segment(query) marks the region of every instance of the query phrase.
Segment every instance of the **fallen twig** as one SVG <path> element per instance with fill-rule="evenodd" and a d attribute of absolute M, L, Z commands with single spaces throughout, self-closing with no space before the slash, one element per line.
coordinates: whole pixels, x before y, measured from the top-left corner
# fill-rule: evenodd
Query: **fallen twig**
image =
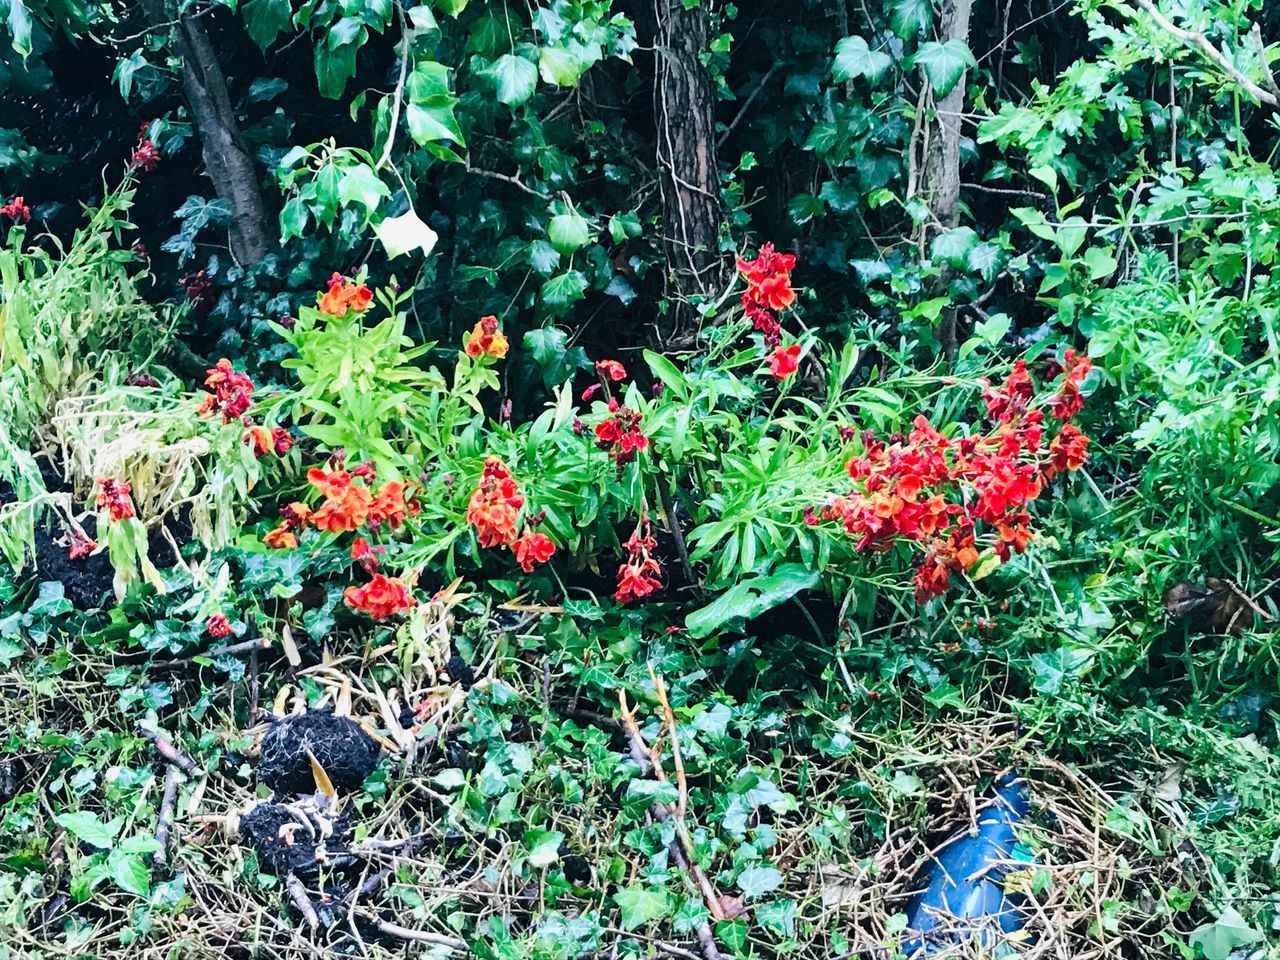
<path fill-rule="evenodd" d="M 419 942 L 445 947 L 455 952 L 468 952 L 467 943 L 461 939 L 428 931 L 422 931 L 408 928 L 386 921 L 374 919 L 375 926 L 383 933 L 403 940 Z"/>
<path fill-rule="evenodd" d="M 151 741 L 162 758 L 168 762 L 175 765 L 185 773 L 192 776 L 198 772 L 199 766 L 191 757 L 159 733 L 143 729 L 142 735 Z"/>
<path fill-rule="evenodd" d="M 156 662 L 149 665 L 150 669 L 176 669 L 190 665 L 197 658 L 211 658 L 226 655 L 234 655 L 250 651 L 254 652 L 270 648 L 271 642 L 269 638 L 264 636 L 259 636 L 233 644 L 212 648 L 202 653 L 187 657 Z"/>
<path fill-rule="evenodd" d="M 167 766 L 165 775 L 162 800 L 158 816 L 155 837 L 158 847 L 154 857 L 154 864 L 158 867 L 164 867 L 168 862 L 168 846 L 172 816 L 176 801 L 178 784 L 177 769 L 173 766 Z"/>
<path fill-rule="evenodd" d="M 286 888 L 292 901 L 302 915 L 304 919 L 312 930 L 318 929 L 320 923 L 319 918 L 303 884 L 294 873 L 289 873 L 286 882 Z"/>

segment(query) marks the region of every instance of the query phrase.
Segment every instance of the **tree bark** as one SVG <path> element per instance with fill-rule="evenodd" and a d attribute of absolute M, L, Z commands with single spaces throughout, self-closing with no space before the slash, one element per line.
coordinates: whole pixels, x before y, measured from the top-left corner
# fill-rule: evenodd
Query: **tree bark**
<path fill-rule="evenodd" d="M 967 74 L 966 70 L 949 92 L 935 104 L 936 118 L 928 124 L 926 152 L 924 159 L 924 191 L 928 197 L 933 220 L 932 227 L 937 233 L 945 233 L 958 225 L 961 176 L 960 173 L 960 145 Z M 969 36 L 972 0 L 946 0 L 943 6 L 939 32 L 943 41 L 958 40 L 967 43 Z M 943 352 L 953 357 L 957 346 L 955 307 L 948 307 L 940 320 L 938 339 Z M 940 281 L 944 286 L 949 280 L 949 271 L 944 271 Z M 924 241 L 930 238 L 930 225 L 925 225 Z"/>
<path fill-rule="evenodd" d="M 182 61 L 182 84 L 184 95 L 202 145 L 202 158 L 217 195 L 230 209 L 229 243 L 232 255 L 240 265 L 251 265 L 263 259 L 272 247 L 272 232 L 268 226 L 257 170 L 243 138 L 231 103 L 226 81 L 209 37 L 200 21 L 184 11 L 175 20 L 169 17 L 163 0 L 144 0 L 144 8 L 154 25 L 174 25 L 174 46 Z"/>
<path fill-rule="evenodd" d="M 700 58 L 708 45 L 708 15 L 703 4 L 686 10 L 682 0 L 655 0 L 655 122 L 665 250 L 667 261 L 665 294 L 672 308 L 665 321 L 659 320 L 659 337 L 667 346 L 689 345 L 696 336 L 700 318 L 693 299 L 715 294 L 722 280 L 723 267 L 717 244 L 722 220 L 714 117 L 715 91 Z"/>

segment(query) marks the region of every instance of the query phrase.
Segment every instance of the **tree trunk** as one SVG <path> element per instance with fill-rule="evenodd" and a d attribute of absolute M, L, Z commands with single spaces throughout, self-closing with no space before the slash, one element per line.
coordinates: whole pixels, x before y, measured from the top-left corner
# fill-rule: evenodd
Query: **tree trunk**
<path fill-rule="evenodd" d="M 924 191 L 928 197 L 934 231 L 944 234 L 958 224 L 960 189 L 960 144 L 967 70 L 948 93 L 935 104 L 936 119 L 928 124 L 926 153 L 924 159 Z M 968 43 L 972 0 L 945 0 L 940 23 L 940 34 L 943 41 L 957 40 Z M 948 307 L 940 320 L 938 339 L 943 352 L 948 356 L 954 356 L 957 344 L 955 307 Z M 949 280 L 949 271 L 944 271 L 939 283 L 945 285 Z M 926 225 L 923 238 L 927 242 L 930 238 L 930 225 Z"/>
<path fill-rule="evenodd" d="M 258 262 L 270 251 L 272 244 L 256 168 L 243 138 L 231 104 L 226 81 L 209 38 L 199 20 L 186 13 L 179 14 L 175 22 L 170 19 L 163 0 L 145 0 L 144 7 L 153 24 L 175 24 L 174 43 L 182 62 L 182 84 L 185 98 L 201 142 L 204 163 L 217 195 L 230 209 L 229 243 L 232 255 L 242 266 Z"/>
<path fill-rule="evenodd" d="M 665 294 L 672 308 L 665 322 L 659 320 L 659 335 L 665 345 L 686 346 L 696 337 L 700 319 L 693 298 L 714 295 L 723 279 L 723 267 L 718 247 L 721 216 L 714 111 L 714 89 L 700 58 L 708 44 L 708 16 L 703 4 L 686 10 L 682 0 L 655 0 L 655 122 L 665 250 L 668 263 Z"/>

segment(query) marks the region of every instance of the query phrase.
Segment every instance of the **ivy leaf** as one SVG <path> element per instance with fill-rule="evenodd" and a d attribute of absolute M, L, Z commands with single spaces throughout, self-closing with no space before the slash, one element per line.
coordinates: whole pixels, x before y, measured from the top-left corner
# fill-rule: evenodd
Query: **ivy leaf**
<path fill-rule="evenodd" d="M 329 30 L 322 43 L 316 45 L 314 58 L 320 96 L 332 99 L 340 98 L 349 79 L 355 75 L 358 50 L 367 38 L 367 30 L 362 21 L 354 17 L 346 16 L 338 20 Z"/>
<path fill-rule="evenodd" d="M 671 908 L 670 895 L 664 890 L 657 890 L 639 885 L 633 885 L 622 890 L 615 894 L 614 899 L 621 912 L 622 926 L 628 930 L 634 930 L 668 914 Z"/>
<path fill-rule="evenodd" d="M 890 23 L 895 34 L 904 39 L 917 35 L 928 27 L 932 20 L 932 9 L 930 0 L 893 0 L 890 16 Z"/>
<path fill-rule="evenodd" d="M 967 45 L 962 40 L 954 39 L 945 42 L 931 41 L 922 44 L 915 56 L 915 62 L 921 69 L 939 96 L 944 96 L 952 90 L 959 81 L 967 68 L 976 66 L 976 62 Z"/>
<path fill-rule="evenodd" d="M 939 235 L 933 241 L 931 248 L 931 258 L 957 269 L 962 269 L 966 266 L 968 254 L 979 241 L 978 235 L 972 228 L 961 226 Z"/>
<path fill-rule="evenodd" d="M 440 11 L 448 16 L 455 18 L 459 16 L 464 10 L 468 4 L 468 0 L 434 0 L 434 4 Z"/>
<path fill-rule="evenodd" d="M 586 278 L 580 271 L 571 270 L 545 281 L 540 290 L 540 300 L 554 313 L 561 313 L 578 301 L 582 299 L 588 286 Z"/>
<path fill-rule="evenodd" d="M 782 883 L 782 873 L 774 867 L 768 867 L 752 866 L 742 871 L 737 880 L 737 886 L 747 898 L 753 898 L 777 889 Z"/>
<path fill-rule="evenodd" d="M 98 848 L 105 849 L 110 848 L 120 824 L 119 819 L 104 824 L 96 813 L 81 810 L 75 812 L 60 814 L 54 818 L 57 823 L 80 840 Z"/>
<path fill-rule="evenodd" d="M 572 50 L 561 47 L 545 47 L 541 49 L 538 68 L 543 81 L 559 87 L 575 86 L 589 65 Z"/>
<path fill-rule="evenodd" d="M 864 38 L 860 36 L 852 36 L 840 40 L 836 45 L 833 78 L 838 83 L 861 77 L 874 81 L 884 73 L 892 64 L 892 59 L 887 53 L 871 49 Z"/>
<path fill-rule="evenodd" d="M 108 856 L 108 866 L 112 879 L 121 889 L 141 897 L 148 897 L 151 891 L 149 871 L 140 856 L 116 850 Z"/>
<path fill-rule="evenodd" d="M 1234 908 L 1227 907 L 1214 923 L 1202 925 L 1192 932 L 1189 939 L 1191 945 L 1198 948 L 1207 960 L 1225 960 L 1236 948 L 1259 942 L 1263 939 L 1263 934 L 1251 927 L 1247 922 Z"/>
<path fill-rule="evenodd" d="M 538 69 L 536 65 L 523 57 L 509 53 L 499 58 L 485 74 L 494 81 L 498 100 L 507 106 L 516 106 L 525 102 L 532 96 L 536 88 L 538 73 Z"/>
<path fill-rule="evenodd" d="M 361 163 L 344 168 L 338 191 L 339 200 L 344 204 L 358 204 L 364 207 L 369 214 L 376 210 L 382 198 L 390 195 L 390 190 L 380 179 L 369 165 Z"/>
<path fill-rule="evenodd" d="M 133 86 L 133 78 L 137 72 L 148 65 L 141 47 L 128 57 L 119 60 L 113 73 L 113 79 L 116 83 L 120 91 L 122 99 L 128 100 L 131 94 Z"/>
<path fill-rule="evenodd" d="M 292 13 L 290 0 L 250 0 L 241 8 L 247 31 L 251 39 L 260 47 L 266 47 L 283 31 L 292 26 Z"/>
<path fill-rule="evenodd" d="M 552 245 L 562 254 L 570 254 L 588 243 L 590 239 L 589 225 L 586 220 L 575 211 L 571 211 L 554 216 L 548 224 L 547 232 Z"/>
<path fill-rule="evenodd" d="M 540 828 L 530 828 L 525 831 L 524 841 L 529 850 L 527 861 L 530 865 L 537 867 L 547 867 L 558 860 L 560 847 L 564 840 L 564 834 L 559 831 L 553 831 Z"/>

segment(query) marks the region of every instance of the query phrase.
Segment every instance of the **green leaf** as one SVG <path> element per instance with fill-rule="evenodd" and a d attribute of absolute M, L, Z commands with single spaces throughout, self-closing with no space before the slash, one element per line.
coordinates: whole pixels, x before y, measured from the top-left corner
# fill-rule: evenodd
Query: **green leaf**
<path fill-rule="evenodd" d="M 747 898 L 754 898 L 777 889 L 781 885 L 783 877 L 780 871 L 773 867 L 752 866 L 742 871 L 737 880 L 737 886 Z"/>
<path fill-rule="evenodd" d="M 895 34 L 904 39 L 917 35 L 928 27 L 932 21 L 932 9 L 930 0 L 892 0 L 890 15 L 890 23 Z"/>
<path fill-rule="evenodd" d="M 455 118 L 453 104 L 424 105 L 419 103 L 410 103 L 406 105 L 405 114 L 410 134 L 417 144 L 424 146 L 435 141 L 447 141 L 464 144 L 463 136 Z"/>
<path fill-rule="evenodd" d="M 358 204 L 364 207 L 369 214 L 376 210 L 382 198 L 390 195 L 390 190 L 369 165 L 363 163 L 344 168 L 338 191 L 339 200 L 345 204 Z"/>
<path fill-rule="evenodd" d="M 967 68 L 977 66 L 972 53 L 964 41 L 953 39 L 945 42 L 931 41 L 922 44 L 915 56 L 915 62 L 922 70 L 938 96 L 944 96 L 951 91 L 960 80 Z"/>
<path fill-rule="evenodd" d="M 545 281 L 540 290 L 540 298 L 543 304 L 555 313 L 560 313 L 582 299 L 588 286 L 586 278 L 580 271 L 571 270 Z"/>
<path fill-rule="evenodd" d="M 865 77 L 873 81 L 880 77 L 892 64 L 892 57 L 882 51 L 870 49 L 865 39 L 859 36 L 852 36 L 840 40 L 836 45 L 833 69 L 833 79 L 839 83 L 860 77 Z"/>
<path fill-rule="evenodd" d="M 931 258 L 958 269 L 963 269 L 967 264 L 967 258 L 970 251 L 979 241 L 978 234 L 971 228 L 962 225 L 937 236 L 931 246 Z"/>
<path fill-rule="evenodd" d="M 560 47 L 543 47 L 540 53 L 538 68 L 543 81 L 559 87 L 575 86 L 589 65 L 585 62 L 573 51 Z"/>
<path fill-rule="evenodd" d="M 148 897 L 151 891 L 149 871 L 140 856 L 116 850 L 112 852 L 108 858 L 108 866 L 112 879 L 121 889 L 141 897 Z"/>
<path fill-rule="evenodd" d="M 111 847 L 115 836 L 120 826 L 120 820 L 114 820 L 109 823 L 103 823 L 97 814 L 82 810 L 77 812 L 59 814 L 54 818 L 57 823 L 80 840 L 98 848 L 106 849 Z"/>
<path fill-rule="evenodd" d="M 1189 941 L 1192 946 L 1198 948 L 1206 960 L 1226 960 L 1233 951 L 1240 947 L 1260 942 L 1264 939 L 1263 934 L 1251 927 L 1243 917 L 1232 907 L 1227 907 L 1213 923 L 1200 926 L 1191 933 Z"/>
<path fill-rule="evenodd" d="M 362 21 L 353 17 L 348 16 L 340 19 L 330 28 L 323 42 L 316 44 L 314 58 L 319 91 L 324 98 L 335 99 L 341 97 L 349 79 L 355 75 L 358 50 L 367 38 L 367 30 Z"/>
<path fill-rule="evenodd" d="M 668 915 L 671 910 L 671 897 L 667 891 L 636 884 L 618 891 L 614 896 L 614 900 L 621 912 L 622 925 L 624 929 L 633 930 L 644 926 L 652 921 Z"/>
<path fill-rule="evenodd" d="M 494 82 L 498 100 L 507 106 L 516 106 L 525 102 L 532 96 L 536 88 L 538 73 L 538 67 L 529 60 L 515 54 L 507 54 L 496 60 L 486 74 Z"/>
<path fill-rule="evenodd" d="M 266 47 L 283 31 L 292 27 L 292 13 L 290 0 L 250 0 L 242 7 L 242 13 L 249 36 L 259 47 Z"/>
<path fill-rule="evenodd" d="M 703 639 L 731 621 L 739 619 L 749 620 L 785 602 L 797 594 L 816 585 L 819 577 L 818 571 L 809 569 L 799 564 L 784 564 L 769 576 L 753 578 L 739 582 L 711 603 L 689 614 L 685 622 L 690 638 Z"/>
<path fill-rule="evenodd" d="M 7 7 L 7 21 L 12 40 L 13 49 L 25 59 L 32 51 L 32 37 L 33 23 L 32 18 L 24 0 L 3 0 L 3 5 Z"/>
<path fill-rule="evenodd" d="M 527 860 L 530 865 L 537 867 L 545 867 L 559 860 L 559 849 L 564 840 L 564 834 L 559 831 L 553 831 L 540 828 L 530 828 L 525 831 L 524 842 L 529 851 Z"/>
<path fill-rule="evenodd" d="M 469 0 L 434 0 L 434 6 L 446 15 L 455 18 L 459 16 L 465 9 Z"/>
<path fill-rule="evenodd" d="M 570 211 L 551 218 L 547 230 L 549 239 L 557 251 L 567 255 L 587 244 L 591 238 L 588 222 L 575 211 Z"/>

